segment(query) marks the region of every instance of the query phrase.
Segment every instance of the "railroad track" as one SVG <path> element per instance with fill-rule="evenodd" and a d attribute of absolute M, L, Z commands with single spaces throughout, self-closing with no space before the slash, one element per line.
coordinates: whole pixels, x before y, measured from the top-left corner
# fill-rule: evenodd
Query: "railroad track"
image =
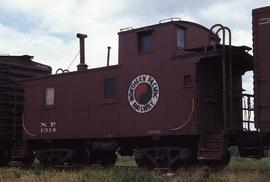
<path fill-rule="evenodd" d="M 77 171 L 75 170 L 89 169 L 98 170 L 115 169 L 131 171 L 142 172 L 147 170 L 148 169 L 138 168 L 137 166 L 117 165 L 107 168 L 97 165 L 90 166 L 72 165 L 57 165 L 50 167 L 44 167 L 37 163 L 33 164 L 32 166 L 28 167 L 23 166 L 21 163 L 15 163 L 13 162 L 8 165 L 8 167 L 18 167 L 32 170 L 41 169 L 39 170 L 46 169 L 64 170 Z M 253 168 L 249 169 L 243 168 L 238 168 L 234 169 L 226 168 L 221 170 L 217 170 L 206 167 L 195 167 L 191 169 L 184 169 L 182 168 L 175 171 L 168 168 L 155 168 L 147 171 L 156 172 L 162 174 L 174 175 L 175 174 L 180 171 L 189 172 L 190 170 L 197 169 L 205 170 L 207 172 L 219 172 L 224 173 L 228 172 L 232 173 L 243 172 L 254 172 L 265 173 L 270 172 L 270 167 L 268 170 L 267 168 L 263 169 L 257 169 Z"/>

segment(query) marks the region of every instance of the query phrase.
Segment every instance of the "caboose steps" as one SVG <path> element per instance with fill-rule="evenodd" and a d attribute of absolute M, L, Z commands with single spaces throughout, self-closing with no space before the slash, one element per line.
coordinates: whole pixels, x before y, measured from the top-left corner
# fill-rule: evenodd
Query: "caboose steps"
<path fill-rule="evenodd" d="M 24 165 L 28 166 L 32 164 L 33 163 L 35 158 L 34 157 L 33 151 L 30 144 L 25 141 L 26 140 L 16 139 L 11 152 L 11 160 L 18 161 L 22 162 Z"/>
<path fill-rule="evenodd" d="M 11 157 L 14 159 L 23 159 L 26 151 L 27 143 L 20 140 L 16 140 L 12 150 Z"/>
<path fill-rule="evenodd" d="M 219 132 L 211 132 L 201 136 L 199 144 L 198 152 L 197 156 L 199 160 L 221 160 L 223 156 L 224 144 L 224 138 L 223 133 Z"/>

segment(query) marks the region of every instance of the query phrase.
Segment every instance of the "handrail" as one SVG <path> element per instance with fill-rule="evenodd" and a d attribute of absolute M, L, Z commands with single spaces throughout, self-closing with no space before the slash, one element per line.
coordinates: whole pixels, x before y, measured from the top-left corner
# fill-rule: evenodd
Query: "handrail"
<path fill-rule="evenodd" d="M 242 94 L 242 117 L 243 129 L 248 131 L 252 131 L 251 126 L 251 124 L 255 124 L 254 115 L 254 103 L 253 104 L 251 103 L 255 101 L 254 100 L 254 95 L 250 94 Z M 246 124 L 246 127 L 243 125 Z M 256 128 L 255 128 L 256 130 L 258 129 Z M 253 97 L 253 101 L 252 100 Z"/>
<path fill-rule="evenodd" d="M 232 121 L 233 119 L 233 108 L 232 89 L 232 64 L 231 45 L 231 31 L 228 27 L 224 26 L 221 24 L 215 24 L 210 28 L 209 33 L 209 46 L 211 43 L 211 39 L 212 39 L 211 35 L 214 33 L 217 37 L 220 31 L 222 31 L 222 79 L 222 106 L 223 118 L 222 116 L 223 123 L 226 128 L 228 127 L 228 121 Z M 229 69 L 227 72 L 226 67 L 227 67 L 225 41 L 226 35 L 226 31 L 228 32 L 229 36 L 229 58 L 228 63 Z M 229 72 L 229 83 L 227 83 L 227 75 Z M 229 100 L 229 111 L 227 108 L 227 100 Z M 217 27 L 219 27 L 218 28 L 215 33 L 213 30 Z"/>
<path fill-rule="evenodd" d="M 60 74 L 65 73 L 69 73 L 69 70 L 68 69 L 64 69 L 60 68 L 56 70 L 56 74 L 59 74 L 59 71 L 63 72 Z"/>

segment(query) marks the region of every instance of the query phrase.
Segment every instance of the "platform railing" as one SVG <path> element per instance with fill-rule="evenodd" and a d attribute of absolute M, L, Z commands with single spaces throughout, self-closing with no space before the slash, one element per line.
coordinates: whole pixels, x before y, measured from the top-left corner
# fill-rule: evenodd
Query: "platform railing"
<path fill-rule="evenodd" d="M 254 95 L 250 94 L 242 94 L 242 122 L 243 130 L 248 131 L 257 131 L 257 129 L 255 125 L 254 114 Z"/>

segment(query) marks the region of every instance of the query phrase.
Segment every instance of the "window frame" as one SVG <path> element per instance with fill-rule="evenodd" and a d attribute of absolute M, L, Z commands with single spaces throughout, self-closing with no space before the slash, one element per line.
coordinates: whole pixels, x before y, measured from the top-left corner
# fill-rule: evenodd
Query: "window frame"
<path fill-rule="evenodd" d="M 176 26 L 176 47 L 179 49 L 185 49 L 186 45 L 186 28 L 180 26 Z M 181 45 L 179 47 L 179 35 L 178 33 L 181 29 L 182 34 L 181 35 L 180 40 L 183 40 L 181 41 L 180 42 Z"/>
<path fill-rule="evenodd" d="M 103 100 L 103 104 L 106 104 L 117 103 L 117 79 L 114 77 L 107 77 L 109 78 L 104 78 L 103 81 L 103 96 L 102 94 Z M 106 97 L 106 88 L 109 88 L 107 87 L 106 86 L 106 81 L 110 81 L 108 80 L 113 80 L 113 93 L 112 97 Z"/>
<path fill-rule="evenodd" d="M 44 92 L 43 103 L 43 108 L 46 109 L 55 108 L 56 102 L 56 88 L 53 86 L 48 86 L 44 88 Z M 46 92 L 50 89 L 53 89 L 53 102 L 52 104 L 48 104 L 47 101 L 47 93 L 49 92 Z"/>
<path fill-rule="evenodd" d="M 140 53 L 148 53 L 153 51 L 153 29 L 149 29 L 151 30 L 146 30 L 137 32 L 137 52 Z M 149 41 L 149 42 L 145 44 L 144 38 L 146 37 L 149 37 L 147 41 Z"/>

